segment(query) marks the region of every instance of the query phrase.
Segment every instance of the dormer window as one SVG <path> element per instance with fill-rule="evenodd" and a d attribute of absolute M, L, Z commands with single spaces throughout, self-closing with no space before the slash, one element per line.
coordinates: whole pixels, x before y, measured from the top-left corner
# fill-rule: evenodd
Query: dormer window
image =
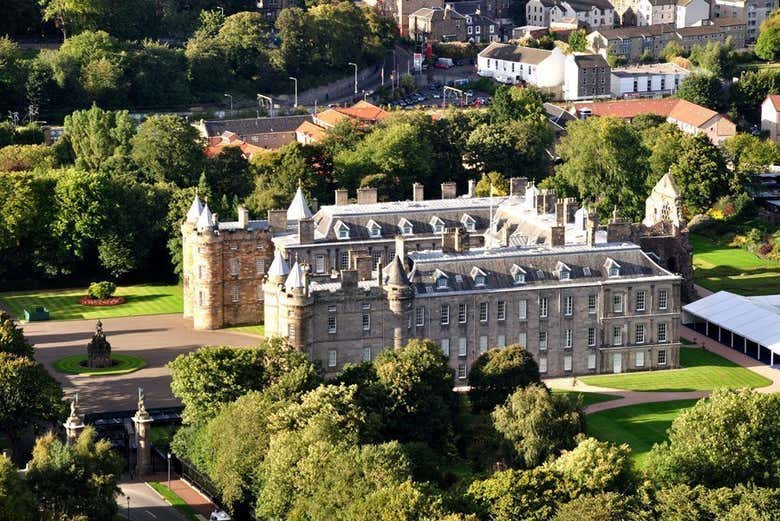
<path fill-rule="evenodd" d="M 449 286 L 448 279 L 448 275 L 442 271 L 437 269 L 434 273 L 434 277 L 436 285 L 436 289 L 447 289 Z"/>
<path fill-rule="evenodd" d="M 443 233 L 444 229 L 444 223 L 437 215 L 431 218 L 429 223 L 432 229 L 433 233 L 438 234 Z"/>
<path fill-rule="evenodd" d="M 608 277 L 612 278 L 613 277 L 619 277 L 621 274 L 621 266 L 614 260 L 608 257 L 605 266 L 607 270 Z"/>
<path fill-rule="evenodd" d="M 588 277 L 591 276 L 591 271 L 590 267 L 587 267 L 587 266 L 583 268 L 583 274 Z"/>
<path fill-rule="evenodd" d="M 370 238 L 381 238 L 381 227 L 373 220 L 369 220 L 367 227 Z"/>
<path fill-rule="evenodd" d="M 558 275 L 559 280 L 571 280 L 571 269 L 564 263 L 559 261 L 556 266 L 556 271 Z"/>
<path fill-rule="evenodd" d="M 542 271 L 541 269 L 536 271 L 536 276 L 538 280 L 543 280 L 545 279 L 545 275 L 543 269 Z"/>
<path fill-rule="evenodd" d="M 474 218 L 467 214 L 464 214 L 461 219 L 461 223 L 465 226 L 466 231 L 470 232 L 474 232 L 476 227 L 476 222 Z"/>
<path fill-rule="evenodd" d="M 407 236 L 413 234 L 413 227 L 410 221 L 404 218 L 399 221 L 398 226 L 401 232 L 401 235 Z"/>
<path fill-rule="evenodd" d="M 336 235 L 339 240 L 345 240 L 350 239 L 350 234 L 349 227 L 341 221 L 338 221 L 335 226 Z"/>
<path fill-rule="evenodd" d="M 527 272 L 521 267 L 517 265 L 513 265 L 511 271 L 513 278 L 515 284 L 524 284 L 526 281 L 525 277 Z"/>
<path fill-rule="evenodd" d="M 470 274 L 474 282 L 475 287 L 482 287 L 486 286 L 487 276 L 485 272 L 477 267 L 473 267 Z"/>

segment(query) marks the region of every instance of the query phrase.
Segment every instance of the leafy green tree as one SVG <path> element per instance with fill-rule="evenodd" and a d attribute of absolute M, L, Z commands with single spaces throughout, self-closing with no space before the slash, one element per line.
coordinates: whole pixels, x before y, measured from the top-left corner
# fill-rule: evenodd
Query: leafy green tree
<path fill-rule="evenodd" d="M 572 52 L 585 52 L 587 48 L 588 44 L 586 37 L 586 33 L 584 29 L 579 29 L 572 31 L 569 35 L 568 42 Z"/>
<path fill-rule="evenodd" d="M 509 191 L 508 180 L 499 172 L 490 172 L 486 173 L 483 173 L 475 187 L 475 191 L 476 195 L 481 197 L 494 196 L 503 196 L 507 195 Z"/>
<path fill-rule="evenodd" d="M 780 56 L 780 26 L 776 25 L 770 25 L 761 29 L 755 45 L 755 54 L 761 59 L 769 61 L 776 61 Z M 770 21 L 766 20 L 765 23 Z"/>
<path fill-rule="evenodd" d="M 607 492 L 629 493 L 632 489 L 634 484 L 634 477 L 630 453 L 630 449 L 627 444 L 616 446 L 608 442 L 602 442 L 592 438 L 582 438 L 573 450 L 564 452 L 555 460 L 549 466 L 561 476 L 564 487 L 573 498 L 586 494 L 593 494 Z"/>
<path fill-rule="evenodd" d="M 777 144 L 770 140 L 744 133 L 739 133 L 724 142 L 723 147 L 729 160 L 736 171 L 747 175 L 756 173 L 764 170 L 771 165 L 776 163 L 780 157 L 780 148 Z"/>
<path fill-rule="evenodd" d="M 267 70 L 269 65 L 269 58 L 266 46 L 268 39 L 268 24 L 261 14 L 256 12 L 240 12 L 226 18 L 214 40 L 217 46 L 219 46 L 228 62 L 230 69 L 238 78 L 246 80 L 259 80 Z"/>
<path fill-rule="evenodd" d="M 762 488 L 740 484 L 733 488 L 708 488 L 702 485 L 691 486 L 687 485 L 678 485 L 658 490 L 655 503 L 655 519 L 662 521 L 670 521 L 682 519 L 707 519 L 751 521 L 760 521 L 771 519 L 780 508 L 780 493 L 777 488 Z"/>
<path fill-rule="evenodd" d="M 317 42 L 316 37 L 317 33 L 312 16 L 309 12 L 296 6 L 281 11 L 275 23 L 279 38 L 281 42 L 278 49 L 273 55 L 273 63 L 293 75 L 302 73 L 311 65 L 317 53 Z"/>
<path fill-rule="evenodd" d="M 134 126 L 127 111 L 106 111 L 94 106 L 88 110 L 76 111 L 65 117 L 65 132 L 76 157 L 76 167 L 96 171 L 108 163 L 115 163 L 127 161 L 130 151 L 130 145 L 134 132 Z"/>
<path fill-rule="evenodd" d="M 646 130 L 657 127 L 666 122 L 666 118 L 656 114 L 649 113 L 647 114 L 640 114 L 631 119 L 631 123 L 632 127 L 639 132 L 643 132 Z"/>
<path fill-rule="evenodd" d="M 66 41 L 70 35 L 88 28 L 94 27 L 94 17 L 100 13 L 100 4 L 99 0 L 39 0 L 42 10 L 44 20 L 53 22 L 60 29 Z"/>
<path fill-rule="evenodd" d="M 444 447 L 451 442 L 453 430 L 452 419 L 457 406 L 456 398 L 452 390 L 454 383 L 454 376 L 439 346 L 429 341 L 412 340 L 400 350 L 384 350 L 376 359 L 374 363 L 380 384 L 389 398 L 389 407 L 386 413 L 384 427 L 386 439 L 394 439 L 402 442 L 423 441 L 434 447 Z"/>
<path fill-rule="evenodd" d="M 527 468 L 532 468 L 557 455 L 560 451 L 574 448 L 576 436 L 584 431 L 585 424 L 584 415 L 580 406 L 565 395 L 555 395 L 542 385 L 533 384 L 523 388 L 519 388 L 507 398 L 505 404 L 497 407 L 491 415 L 496 428 L 513 448 L 519 463 Z"/>
<path fill-rule="evenodd" d="M 717 78 L 730 77 L 734 69 L 733 44 L 731 39 L 724 43 L 720 42 L 709 42 L 704 46 L 697 45 L 693 46 L 690 56 L 691 61 Z"/>
<path fill-rule="evenodd" d="M 486 479 L 473 482 L 468 489 L 468 496 L 473 503 L 473 507 L 480 519 L 489 519 L 493 521 L 512 521 L 520 519 L 538 521 L 546 521 L 552 517 L 559 501 L 563 499 L 559 489 L 559 478 L 552 472 L 542 466 L 529 470 L 508 470 L 496 472 Z"/>
<path fill-rule="evenodd" d="M 681 81 L 677 93 L 677 97 L 714 110 L 718 110 L 722 107 L 723 89 L 721 81 L 718 77 L 702 74 L 692 74 Z"/>
<path fill-rule="evenodd" d="M 685 53 L 684 49 L 681 43 L 675 40 L 670 40 L 666 45 L 662 51 L 661 56 L 665 61 L 670 62 L 673 58 L 683 56 Z"/>
<path fill-rule="evenodd" d="M 133 87 L 129 92 L 130 100 L 136 106 L 167 106 L 184 104 L 190 100 L 190 93 L 186 75 L 187 67 L 187 61 L 183 50 L 173 48 L 165 44 L 150 40 L 144 40 L 139 48 L 132 56 L 131 62 L 128 67 Z"/>
<path fill-rule="evenodd" d="M 491 349 L 481 355 L 474 363 L 469 373 L 470 397 L 474 408 L 479 411 L 492 411 L 496 406 L 504 403 L 509 395 L 513 393 L 517 388 L 523 388 L 531 384 L 538 384 L 540 380 L 539 369 L 531 354 L 519 345 L 515 344 L 502 349 Z"/>
<path fill-rule="evenodd" d="M 26 479 L 36 498 L 45 519 L 75 519 L 81 516 L 85 519 L 104 521 L 111 521 L 117 513 L 118 507 L 115 497 L 119 491 L 118 485 L 123 465 L 122 459 L 114 452 L 109 441 L 98 438 L 93 427 L 87 425 L 73 445 L 67 445 L 49 433 L 38 439 L 35 446 Z"/>
<path fill-rule="evenodd" d="M 181 117 L 174 115 L 164 114 L 151 116 L 138 127 L 136 135 L 131 140 L 132 147 L 131 156 L 140 169 L 151 179 L 171 182 L 180 187 L 196 185 L 204 164 L 203 142 L 197 130 Z"/>
<path fill-rule="evenodd" d="M 0 40 L 0 109 L 4 112 L 10 110 L 19 110 L 23 105 L 25 97 L 24 94 L 24 84 L 26 73 L 20 49 L 17 43 L 7 37 L 2 37 Z"/>
<path fill-rule="evenodd" d="M 293 380 L 315 382 L 317 378 L 316 372 L 304 353 L 295 351 L 280 337 L 265 339 L 258 348 L 236 348 L 223 346 L 205 347 L 186 355 L 180 355 L 168 364 L 172 377 L 171 388 L 174 394 L 181 399 L 185 406 L 183 416 L 185 423 L 198 424 L 214 417 L 224 405 L 251 391 L 263 389 L 274 383 L 284 382 L 291 375 L 299 377 Z M 295 383 L 293 388 L 301 384 Z"/>
<path fill-rule="evenodd" d="M 544 110 L 543 103 L 547 101 L 547 96 L 539 89 L 533 86 L 520 88 L 512 87 L 504 85 L 500 85 L 496 90 L 494 96 L 494 100 L 489 109 L 489 111 L 492 121 L 496 123 L 502 123 L 529 118 L 540 118 L 544 116 Z"/>
<path fill-rule="evenodd" d="M 760 116 L 760 106 L 769 94 L 775 94 L 780 93 L 780 72 L 772 69 L 761 69 L 757 71 L 746 71 L 741 74 L 738 81 L 732 84 L 730 97 L 735 108 L 740 116 L 751 122 L 759 122 Z"/>
<path fill-rule="evenodd" d="M 0 312 L 0 352 L 33 359 L 33 347 L 26 338 L 23 333 L 23 329 L 19 328 L 11 317 L 6 312 Z"/>
<path fill-rule="evenodd" d="M 583 201 L 593 201 L 600 217 L 605 220 L 616 206 L 620 209 L 624 217 L 636 221 L 644 215 L 644 201 L 647 192 L 645 186 L 648 170 L 648 151 L 642 146 L 640 134 L 623 120 L 609 117 L 599 117 L 571 122 L 567 127 L 567 133 L 557 147 L 557 152 L 563 161 L 556 169 L 555 174 L 548 182 L 562 195 L 574 196 Z"/>
<path fill-rule="evenodd" d="M 225 196 L 242 200 L 252 192 L 254 185 L 248 162 L 239 147 L 226 147 L 217 155 L 208 159 L 206 169 L 206 178 L 213 200 L 218 200 Z M 214 211 L 218 211 L 220 215 L 234 214 L 235 208 L 219 208 L 215 207 Z"/>
<path fill-rule="evenodd" d="M 37 519 L 36 514 L 36 506 L 34 498 L 25 483 L 20 476 L 17 467 L 9 458 L 4 455 L 0 455 L 0 519 L 6 520 L 33 521 Z"/>
<path fill-rule="evenodd" d="M 48 373 L 43 366 L 31 358 L 24 356 L 17 356 L 7 352 L 0 352 L 0 392 L 4 399 L 0 403 L 0 430 L 10 442 L 12 451 L 17 451 L 22 434 L 29 430 L 40 431 L 46 423 L 57 421 L 63 417 L 62 390 L 60 386 Z"/>
<path fill-rule="evenodd" d="M 780 473 L 775 455 L 780 441 L 780 424 L 774 420 L 780 410 L 780 396 L 759 394 L 748 390 L 715 390 L 709 398 L 700 400 L 694 407 L 684 410 L 673 422 L 668 432 L 669 440 L 654 447 L 648 458 L 648 467 L 655 481 L 661 484 L 672 484 L 703 485 L 709 487 L 734 486 L 741 483 L 752 483 L 758 486 L 778 487 L 780 483 Z"/>
<path fill-rule="evenodd" d="M 611 521 L 619 519 L 630 519 L 634 517 L 634 509 L 629 498 L 623 495 L 613 492 L 606 492 L 588 496 L 581 496 L 561 505 L 556 514 L 551 520 L 556 521 Z"/>
<path fill-rule="evenodd" d="M 650 172 L 647 178 L 646 187 L 652 188 L 677 160 L 682 148 L 682 143 L 685 136 L 676 125 L 669 123 L 664 123 L 657 126 L 651 127 L 641 131 L 641 137 L 643 145 L 649 152 L 648 163 Z M 631 125 L 636 127 L 636 117 Z"/>
<path fill-rule="evenodd" d="M 670 166 L 670 172 L 680 188 L 686 207 L 693 212 L 701 212 L 707 210 L 718 198 L 732 190 L 739 190 L 740 186 L 729 186 L 732 176 L 726 167 L 725 162 L 718 147 L 711 143 L 707 136 L 701 133 L 694 136 L 686 136 L 682 142 L 682 148 L 676 162 Z"/>

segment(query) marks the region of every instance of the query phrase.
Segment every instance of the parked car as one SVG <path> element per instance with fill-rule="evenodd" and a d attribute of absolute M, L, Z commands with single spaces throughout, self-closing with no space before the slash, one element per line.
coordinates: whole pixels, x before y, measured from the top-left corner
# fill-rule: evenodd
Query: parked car
<path fill-rule="evenodd" d="M 224 511 L 215 511 L 211 513 L 209 521 L 232 521 L 232 518 Z"/>
<path fill-rule="evenodd" d="M 441 68 L 448 69 L 454 66 L 454 61 L 450 58 L 445 58 L 442 57 L 438 58 L 435 65 L 437 68 Z"/>

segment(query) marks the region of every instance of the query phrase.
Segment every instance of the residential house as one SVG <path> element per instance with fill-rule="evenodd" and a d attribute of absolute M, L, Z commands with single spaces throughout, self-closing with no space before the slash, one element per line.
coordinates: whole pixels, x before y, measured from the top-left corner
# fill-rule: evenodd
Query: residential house
<path fill-rule="evenodd" d="M 498 21 L 483 15 L 482 15 L 478 8 L 476 12 L 464 14 L 466 27 L 466 41 L 473 43 L 494 42 L 503 41 L 501 25 Z"/>
<path fill-rule="evenodd" d="M 596 54 L 573 53 L 565 56 L 563 98 L 569 100 L 593 99 L 610 95 L 610 68 L 603 56 Z"/>
<path fill-rule="evenodd" d="M 589 1 L 579 0 L 530 0 L 526 5 L 526 18 L 528 24 L 549 27 L 553 24 L 567 22 L 578 22 L 591 28 L 604 26 L 611 27 L 614 23 L 614 10 L 612 4 L 605 0 L 593 0 Z"/>
<path fill-rule="evenodd" d="M 409 29 L 410 15 L 423 8 L 435 8 L 444 9 L 444 0 L 396 0 L 395 9 L 393 13 L 393 17 L 399 28 L 401 36 L 409 37 Z"/>
<path fill-rule="evenodd" d="M 564 56 L 559 47 L 551 50 L 538 49 L 494 42 L 479 53 L 477 62 L 478 72 L 480 76 L 492 78 L 499 82 L 509 84 L 522 84 L 527 83 L 544 89 L 559 90 L 564 80 Z"/>
<path fill-rule="evenodd" d="M 665 24 L 674 24 L 676 12 L 676 0 L 640 0 L 636 3 L 637 25 L 642 26 Z"/>
<path fill-rule="evenodd" d="M 735 18 L 743 20 L 746 25 L 746 42 L 751 43 L 757 39 L 761 23 L 775 10 L 780 6 L 780 0 L 713 0 L 712 13 L 712 18 L 716 21 L 721 18 Z"/>
<path fill-rule="evenodd" d="M 610 116 L 622 118 L 630 122 L 635 117 L 642 114 L 653 114 L 664 117 L 668 122 L 673 123 L 682 131 L 692 135 L 702 132 L 716 145 L 720 145 L 727 139 L 736 135 L 736 125 L 726 116 L 709 109 L 682 99 L 668 98 L 651 100 L 627 100 L 586 103 L 579 103 L 574 105 L 575 112 L 581 118 L 593 116 Z"/>
<path fill-rule="evenodd" d="M 695 45 L 704 46 L 710 42 L 716 42 L 725 43 L 730 37 L 735 49 L 741 49 L 745 47 L 746 29 L 746 25 L 744 20 L 736 18 L 720 18 L 715 20 L 712 24 L 695 27 L 690 27 L 680 28 L 676 30 L 677 35 L 685 51 L 689 52 Z"/>
<path fill-rule="evenodd" d="M 240 149 L 244 157 L 249 160 L 258 155 L 270 151 L 270 149 L 264 148 L 250 144 L 242 140 L 233 132 L 226 132 L 219 136 L 219 142 L 215 139 L 210 139 L 205 151 L 206 157 L 212 157 L 218 155 L 227 147 L 236 147 Z M 304 123 L 309 123 L 305 121 Z"/>
<path fill-rule="evenodd" d="M 658 64 L 635 65 L 611 69 L 611 85 L 610 92 L 614 97 L 622 98 L 669 95 L 676 92 L 682 80 L 689 75 L 689 71 L 672 63 L 656 63 Z"/>
<path fill-rule="evenodd" d="M 409 37 L 416 42 L 435 41 L 445 42 L 454 41 L 467 41 L 466 30 L 466 18 L 448 5 L 443 8 L 435 7 L 427 7 L 419 9 L 409 16 Z M 473 27 L 470 28 L 473 33 Z"/>
<path fill-rule="evenodd" d="M 769 95 L 764 101 L 761 106 L 761 130 L 769 133 L 769 138 L 773 140 L 776 143 L 780 144 L 780 95 Z"/>
<path fill-rule="evenodd" d="M 366 101 L 360 101 L 351 107 L 334 107 L 312 115 L 312 121 L 303 121 L 296 131 L 296 140 L 303 144 L 309 144 L 321 141 L 329 129 L 344 121 L 351 121 L 360 126 L 371 126 L 388 117 L 390 113 Z"/>
<path fill-rule="evenodd" d="M 223 142 L 226 133 L 234 134 L 237 139 L 250 145 L 264 149 L 275 150 L 289 143 L 296 141 L 296 129 L 305 121 L 312 121 L 312 117 L 308 115 L 216 120 L 200 120 L 193 125 L 207 142 L 207 145 L 218 145 Z"/>
<path fill-rule="evenodd" d="M 706 21 L 710 19 L 711 15 L 711 6 L 709 0 L 677 0 L 676 11 L 676 25 L 678 28 L 699 26 L 704 25 Z"/>

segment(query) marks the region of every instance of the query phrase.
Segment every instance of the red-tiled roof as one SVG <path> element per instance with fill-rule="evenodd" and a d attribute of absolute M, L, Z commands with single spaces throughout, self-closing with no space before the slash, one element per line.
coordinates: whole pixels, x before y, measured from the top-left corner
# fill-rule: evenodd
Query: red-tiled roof
<path fill-rule="evenodd" d="M 326 129 L 308 121 L 304 121 L 296 130 L 296 133 L 301 133 L 307 136 L 316 142 L 321 141 L 324 137 L 326 133 Z"/>
<path fill-rule="evenodd" d="M 684 100 L 672 98 L 664 99 L 642 100 L 619 100 L 615 101 L 575 104 L 576 110 L 588 108 L 594 116 L 612 116 L 627 119 L 632 119 L 641 114 L 653 114 L 674 119 L 694 126 L 699 127 L 717 115 L 718 113 L 705 107 Z"/>
<path fill-rule="evenodd" d="M 780 111 L 780 95 L 769 95 L 768 97 L 769 99 L 776 111 Z"/>
<path fill-rule="evenodd" d="M 246 158 L 251 159 L 254 155 L 270 151 L 267 149 L 250 144 L 239 140 L 240 141 L 224 142 L 213 145 L 207 146 L 204 152 L 207 157 L 212 157 L 218 155 L 227 147 L 238 147 Z"/>

